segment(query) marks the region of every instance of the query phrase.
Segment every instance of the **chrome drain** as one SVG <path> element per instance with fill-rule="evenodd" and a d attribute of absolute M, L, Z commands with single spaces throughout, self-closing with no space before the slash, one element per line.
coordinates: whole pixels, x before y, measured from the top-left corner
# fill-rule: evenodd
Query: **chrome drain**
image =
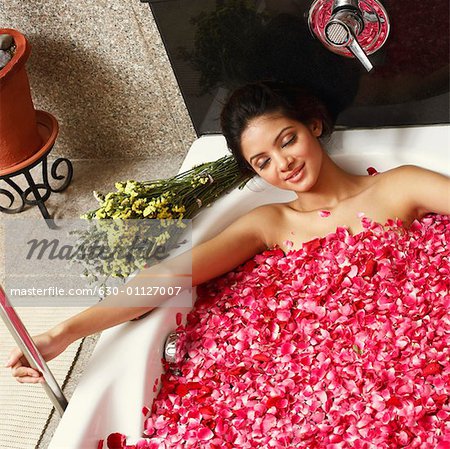
<path fill-rule="evenodd" d="M 164 350 L 163 354 L 165 361 L 169 363 L 170 364 L 175 364 L 176 360 L 177 342 L 179 338 L 179 334 L 176 332 L 171 332 L 167 337 L 164 346 Z"/>

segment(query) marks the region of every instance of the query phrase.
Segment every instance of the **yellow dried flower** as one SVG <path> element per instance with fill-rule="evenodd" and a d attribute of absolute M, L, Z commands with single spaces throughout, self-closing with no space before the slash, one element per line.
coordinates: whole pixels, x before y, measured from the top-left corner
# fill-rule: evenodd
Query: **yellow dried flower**
<path fill-rule="evenodd" d="M 147 205 L 146 201 L 144 199 L 140 198 L 133 202 L 132 206 L 132 210 L 138 213 L 138 214 L 142 214 L 143 210 L 145 210 L 145 209 Z"/>
<path fill-rule="evenodd" d="M 156 208 L 153 203 L 153 201 L 144 209 L 143 214 L 144 217 L 148 217 L 155 212 L 156 212 Z"/>
<path fill-rule="evenodd" d="M 159 210 L 157 214 L 156 218 L 161 219 L 172 218 L 172 214 L 170 213 L 168 208 L 166 207 L 162 207 L 164 208 L 159 208 Z"/>
<path fill-rule="evenodd" d="M 125 188 L 126 184 L 126 183 L 121 182 L 117 182 L 115 183 L 115 187 L 119 192 L 123 192 Z"/>
<path fill-rule="evenodd" d="M 130 180 L 129 181 L 128 180 L 124 189 L 124 193 L 132 195 L 134 194 L 136 195 L 135 189 L 137 186 L 137 185 L 136 181 Z"/>
<path fill-rule="evenodd" d="M 106 214 L 104 210 L 102 209 L 98 209 L 95 214 L 96 218 L 99 219 L 106 218 Z"/>

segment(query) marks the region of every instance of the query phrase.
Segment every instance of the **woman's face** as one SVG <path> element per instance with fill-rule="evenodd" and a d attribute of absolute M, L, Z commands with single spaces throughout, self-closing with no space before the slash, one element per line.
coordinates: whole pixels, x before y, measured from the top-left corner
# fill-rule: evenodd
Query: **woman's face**
<path fill-rule="evenodd" d="M 322 166 L 323 150 L 317 138 L 322 134 L 322 125 L 320 120 L 316 120 L 309 125 L 305 125 L 297 121 L 288 118 L 278 113 L 262 115 L 251 120 L 241 136 L 241 145 L 243 156 L 255 171 L 259 175 L 267 182 L 279 188 L 299 192 L 306 192 L 314 186 L 317 180 Z"/>

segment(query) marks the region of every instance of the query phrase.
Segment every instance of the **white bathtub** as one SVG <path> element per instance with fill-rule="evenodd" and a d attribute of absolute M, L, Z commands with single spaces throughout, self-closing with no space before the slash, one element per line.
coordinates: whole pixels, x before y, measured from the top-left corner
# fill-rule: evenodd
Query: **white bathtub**
<path fill-rule="evenodd" d="M 162 374 L 161 358 L 164 342 L 168 334 L 176 328 L 175 314 L 180 311 L 186 316 L 188 309 L 166 307 L 155 311 L 148 317 L 140 321 L 126 323 L 103 332 L 82 378 L 71 399 L 48 449 L 97 449 L 98 440 L 105 438 L 112 432 L 119 432 L 128 435 L 130 443 L 141 436 L 143 425 L 142 407 L 146 405 L 150 408 L 155 394 L 153 390 L 154 381 Z M 351 130 L 335 132 L 328 146 L 330 154 L 339 165 L 355 173 L 366 174 L 366 168 L 373 165 L 379 172 L 404 164 L 417 165 L 450 175 L 450 125 L 438 126 Z M 249 187 L 241 191 L 234 191 L 203 212 L 194 220 L 193 241 L 194 245 L 216 234 L 243 213 L 261 204 L 288 200 L 293 193 L 278 190 L 266 185 L 261 180 L 254 180 Z M 182 171 L 202 162 L 215 159 L 227 153 L 223 137 L 215 135 L 201 137 L 193 144 L 182 166 Z"/>

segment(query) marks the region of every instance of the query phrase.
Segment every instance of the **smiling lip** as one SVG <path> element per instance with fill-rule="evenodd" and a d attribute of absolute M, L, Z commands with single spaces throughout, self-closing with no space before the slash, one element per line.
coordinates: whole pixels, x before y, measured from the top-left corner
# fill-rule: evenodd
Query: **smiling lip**
<path fill-rule="evenodd" d="M 286 178 L 285 177 L 285 181 L 294 181 L 298 180 L 298 175 L 301 174 L 302 171 L 305 165 L 305 163 L 304 162 L 301 166 L 293 170 L 291 174 Z"/>

